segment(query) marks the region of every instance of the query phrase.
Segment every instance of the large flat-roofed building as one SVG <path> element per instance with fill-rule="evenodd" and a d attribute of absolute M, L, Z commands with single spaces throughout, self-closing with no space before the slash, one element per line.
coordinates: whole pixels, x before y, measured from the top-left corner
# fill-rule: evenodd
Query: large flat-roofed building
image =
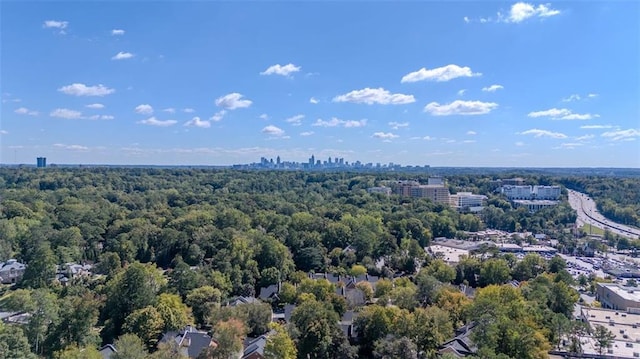
<path fill-rule="evenodd" d="M 533 186 L 532 190 L 534 199 L 547 200 L 555 200 L 559 199 L 561 194 L 561 190 L 560 186 Z"/>
<path fill-rule="evenodd" d="M 391 188 L 383 186 L 379 187 L 371 187 L 367 189 L 367 192 L 370 193 L 378 193 L 388 195 L 390 195 L 392 191 L 391 192 Z"/>
<path fill-rule="evenodd" d="M 640 315 L 619 311 L 599 308 L 581 307 L 580 314 L 582 321 L 588 324 L 592 333 L 597 325 L 601 325 L 610 331 L 615 337 L 612 344 L 607 348 L 603 350 L 603 354 L 612 358 L 636 358 L 640 357 Z M 584 336 L 580 338 L 584 354 L 590 355 L 597 354 L 599 350 L 595 344 L 595 339 L 591 336 Z"/>
<path fill-rule="evenodd" d="M 514 185 L 503 185 L 500 191 L 510 200 L 556 200 L 560 198 L 561 192 L 561 186 L 542 186 L 538 185 L 534 186 Z"/>
<path fill-rule="evenodd" d="M 530 212 L 535 212 L 542 209 L 555 206 L 558 204 L 558 201 L 546 200 L 512 200 L 513 204 L 515 208 L 524 207 Z"/>
<path fill-rule="evenodd" d="M 433 202 L 449 204 L 450 202 L 450 194 L 448 188 L 442 185 L 419 185 L 411 188 L 411 192 L 410 196 L 418 198 L 430 198 Z"/>
<path fill-rule="evenodd" d="M 615 283 L 597 283 L 596 294 L 596 298 L 601 304 L 603 308 L 606 308 L 628 312 L 640 313 L 640 288 L 623 286 Z"/>
<path fill-rule="evenodd" d="M 483 205 L 483 203 L 487 198 L 485 195 L 474 194 L 470 192 L 459 192 L 450 196 L 451 205 L 455 207 L 465 208 L 466 207 L 479 207 Z"/>
<path fill-rule="evenodd" d="M 433 255 L 437 255 L 441 256 L 444 261 L 450 264 L 455 264 L 459 262 L 461 256 L 469 256 L 470 251 L 466 249 L 450 247 L 441 245 L 432 245 L 426 249 Z"/>
<path fill-rule="evenodd" d="M 501 192 L 510 200 L 518 200 L 531 199 L 532 195 L 532 186 L 524 186 L 506 185 L 501 188 Z"/>

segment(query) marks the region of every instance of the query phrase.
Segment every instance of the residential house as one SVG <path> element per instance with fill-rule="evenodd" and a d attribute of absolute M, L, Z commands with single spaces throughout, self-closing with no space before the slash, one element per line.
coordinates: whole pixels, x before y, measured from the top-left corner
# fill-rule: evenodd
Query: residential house
<path fill-rule="evenodd" d="M 344 313 L 339 323 L 340 327 L 347 338 L 351 340 L 357 338 L 357 333 L 355 328 L 353 324 L 354 324 L 355 318 L 357 317 L 357 313 L 353 311 L 349 310 Z"/>
<path fill-rule="evenodd" d="M 455 332 L 456 336 L 444 343 L 439 348 L 438 353 L 441 355 L 449 353 L 458 358 L 474 357 L 478 349 L 477 347 L 471 338 L 473 331 L 475 327 L 475 323 L 471 323 L 462 327 Z"/>
<path fill-rule="evenodd" d="M 227 304 L 227 305 L 233 307 L 244 304 L 252 304 L 258 302 L 257 298 L 244 296 L 240 296 L 230 300 Z"/>
<path fill-rule="evenodd" d="M 10 259 L 5 262 L 0 262 L 0 283 L 5 284 L 14 284 L 18 282 L 22 277 L 26 269 L 26 265 L 17 261 L 16 259 Z"/>
<path fill-rule="evenodd" d="M 273 284 L 267 287 L 264 287 L 260 288 L 260 290 L 258 298 L 263 301 L 277 300 L 278 298 L 279 300 L 278 295 L 281 289 L 281 283 L 276 283 L 278 284 Z"/>
<path fill-rule="evenodd" d="M 268 333 L 260 336 L 256 338 L 248 338 L 248 340 L 245 344 L 245 349 L 242 356 L 242 359 L 264 359 L 264 351 L 266 346 Z"/>
<path fill-rule="evenodd" d="M 110 344 L 107 344 L 100 348 L 99 347 L 99 352 L 103 359 L 110 359 L 114 353 L 118 352 L 117 351 L 114 345 Z"/>
<path fill-rule="evenodd" d="M 290 323 L 291 317 L 293 310 L 297 307 L 293 304 L 286 304 L 282 309 L 278 309 L 272 313 L 272 321 L 275 322 L 279 322 L 283 324 L 285 324 Z"/>
<path fill-rule="evenodd" d="M 180 348 L 182 354 L 191 358 L 196 358 L 205 350 L 210 347 L 214 347 L 217 345 L 210 335 L 206 332 L 197 330 L 191 326 L 187 326 L 186 328 L 180 331 L 171 331 L 164 334 L 160 342 L 168 342 L 172 340 L 176 342 Z"/>

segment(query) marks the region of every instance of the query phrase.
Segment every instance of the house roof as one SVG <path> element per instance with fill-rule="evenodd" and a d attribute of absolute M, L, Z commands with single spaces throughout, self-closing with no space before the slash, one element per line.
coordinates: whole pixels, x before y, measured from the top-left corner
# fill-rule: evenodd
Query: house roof
<path fill-rule="evenodd" d="M 257 352 L 261 355 L 264 355 L 264 350 L 266 346 L 267 341 L 267 337 L 266 335 L 262 335 L 262 336 L 256 338 L 247 343 L 246 347 L 243 353 L 243 358 Z"/>
<path fill-rule="evenodd" d="M 0 263 L 0 271 L 10 271 L 11 269 L 18 270 L 24 270 L 26 267 L 26 265 L 17 261 L 16 259 L 10 259 L 3 263 Z"/>
<path fill-rule="evenodd" d="M 461 354 L 467 355 L 471 355 L 476 353 L 478 349 L 477 347 L 471 338 L 471 336 L 475 327 L 475 323 L 470 323 L 456 330 L 456 337 L 455 337 L 444 343 L 440 346 L 440 350 L 452 349 Z"/>
<path fill-rule="evenodd" d="M 197 330 L 191 326 L 187 326 L 186 328 L 180 331 L 169 331 L 164 334 L 160 342 L 168 342 L 173 339 L 181 348 L 186 348 L 184 353 L 190 358 L 196 358 L 207 348 L 211 345 L 212 337 L 205 332 Z"/>
<path fill-rule="evenodd" d="M 263 300 L 266 300 L 270 298 L 279 292 L 278 284 L 274 284 L 267 287 L 264 287 L 260 288 L 259 298 Z"/>
<path fill-rule="evenodd" d="M 99 352 L 103 359 L 107 359 L 111 358 L 112 354 L 116 352 L 118 352 L 117 351 L 114 345 L 110 344 L 106 344 L 108 345 L 105 345 L 99 349 Z"/>

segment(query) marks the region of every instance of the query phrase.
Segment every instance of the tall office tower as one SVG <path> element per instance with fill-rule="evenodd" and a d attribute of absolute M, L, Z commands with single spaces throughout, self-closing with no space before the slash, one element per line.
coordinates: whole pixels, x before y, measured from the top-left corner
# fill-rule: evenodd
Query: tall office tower
<path fill-rule="evenodd" d="M 37 168 L 45 168 L 46 166 L 46 157 L 37 157 Z"/>

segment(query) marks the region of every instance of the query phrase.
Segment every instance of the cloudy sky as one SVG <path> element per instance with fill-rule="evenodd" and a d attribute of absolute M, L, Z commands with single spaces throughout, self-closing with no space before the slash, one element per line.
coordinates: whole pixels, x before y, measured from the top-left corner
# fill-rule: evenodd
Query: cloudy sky
<path fill-rule="evenodd" d="M 303 162 L 312 154 L 321 159 L 338 156 L 353 161 L 442 166 L 585 166 L 640 167 L 640 55 L 639 2 L 592 2 L 522 3 L 492 1 L 447 3 L 443 2 L 142 2 L 76 2 L 3 2 L 1 12 L 0 163 L 35 163 L 35 156 L 46 156 L 49 163 L 210 165 L 256 162 L 263 156 Z"/>

